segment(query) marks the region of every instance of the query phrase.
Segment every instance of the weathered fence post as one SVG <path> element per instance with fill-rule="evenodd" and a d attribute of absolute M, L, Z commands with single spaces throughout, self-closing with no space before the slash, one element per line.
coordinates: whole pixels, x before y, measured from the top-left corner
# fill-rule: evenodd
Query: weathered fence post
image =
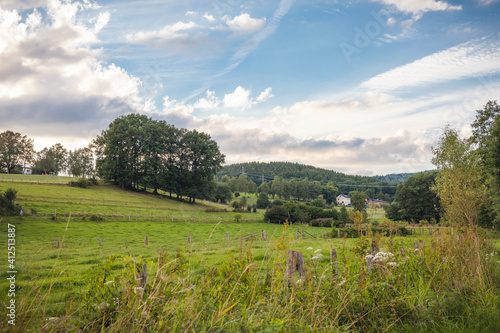
<path fill-rule="evenodd" d="M 298 251 L 289 250 L 287 256 L 286 272 L 286 276 L 288 279 L 288 285 L 293 284 L 294 280 L 293 279 L 294 276 L 296 271 L 298 271 L 299 277 L 299 279 L 305 276 L 304 258 L 303 257 L 302 252 Z"/>
<path fill-rule="evenodd" d="M 337 258 L 337 254 L 335 249 L 333 247 L 330 252 L 330 256 L 332 271 L 333 276 L 336 278 L 338 277 L 338 271 Z"/>
<path fill-rule="evenodd" d="M 372 255 L 369 255 L 365 257 L 367 268 L 368 272 L 371 272 L 372 267 L 372 263 L 373 257 Z"/>
<path fill-rule="evenodd" d="M 60 248 L 60 240 L 58 236 L 57 239 L 57 248 Z"/>
<path fill-rule="evenodd" d="M 229 241 L 229 234 L 230 233 L 226 232 L 226 241 Z"/>
<path fill-rule="evenodd" d="M 374 255 L 379 252 L 379 248 L 375 241 L 372 240 L 371 247 L 371 254 Z"/>
<path fill-rule="evenodd" d="M 321 238 L 324 238 L 324 229 L 322 229 L 322 234 Z"/>
<path fill-rule="evenodd" d="M 145 239 L 145 245 L 148 245 L 148 237 L 146 234 Z"/>
<path fill-rule="evenodd" d="M 139 283 L 142 285 L 146 285 L 147 283 L 147 264 L 143 264 L 142 269 L 139 274 Z"/>
<path fill-rule="evenodd" d="M 305 229 L 301 228 L 301 236 L 303 240 L 305 238 L 304 234 L 304 230 Z"/>
<path fill-rule="evenodd" d="M 191 243 L 191 233 L 188 233 L 188 243 Z"/>
<path fill-rule="evenodd" d="M 299 237 L 299 229 L 296 229 L 296 239 L 300 238 Z"/>
<path fill-rule="evenodd" d="M 99 246 L 102 246 L 102 241 L 100 237 L 98 237 L 98 240 Z"/>
<path fill-rule="evenodd" d="M 57 219 L 57 209 L 55 209 L 54 220 L 55 222 Z"/>
<path fill-rule="evenodd" d="M 337 229 L 338 233 L 338 238 L 340 238 L 340 229 Z"/>
<path fill-rule="evenodd" d="M 264 230 L 261 230 L 261 239 L 264 240 L 265 239 L 264 236 Z"/>
<path fill-rule="evenodd" d="M 315 237 L 315 230 L 313 230 L 313 237 Z"/>

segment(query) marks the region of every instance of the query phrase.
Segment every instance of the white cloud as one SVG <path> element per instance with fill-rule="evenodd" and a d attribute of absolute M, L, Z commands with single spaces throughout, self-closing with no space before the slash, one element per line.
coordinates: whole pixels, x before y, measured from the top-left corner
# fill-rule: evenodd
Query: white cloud
<path fill-rule="evenodd" d="M 52 0 L 44 7 L 45 18 L 36 9 L 22 17 L 15 11 L 0 9 L 0 62 L 0 116 L 2 120 L 0 127 L 18 130 L 25 129 L 30 135 L 94 136 L 104 125 L 118 115 L 142 109 L 143 105 L 139 92 L 140 80 L 114 64 L 105 64 L 99 59 L 101 50 L 92 49 L 90 45 L 99 41 L 97 34 L 108 22 L 110 14 L 103 12 L 88 23 L 83 23 L 77 19 L 77 14 L 88 7 L 85 2 L 63 2 Z"/>
<path fill-rule="evenodd" d="M 272 93 L 272 88 L 268 87 L 270 88 L 266 88 L 263 92 L 262 91 L 259 95 L 256 100 L 258 102 L 263 102 L 270 98 L 274 96 Z"/>
<path fill-rule="evenodd" d="M 240 15 L 233 18 L 232 20 L 228 19 L 226 21 L 227 26 L 232 30 L 239 33 L 247 34 L 255 32 L 262 29 L 264 27 L 266 20 L 265 18 L 258 19 L 250 17 L 249 13 L 244 13 Z"/>
<path fill-rule="evenodd" d="M 497 2 L 500 1 L 500 0 L 477 0 L 479 3 L 480 4 L 484 6 L 486 6 Z"/>
<path fill-rule="evenodd" d="M 215 92 L 213 91 L 207 90 L 206 93 L 207 98 L 202 98 L 197 101 L 193 106 L 195 107 L 193 108 L 208 110 L 219 108 L 220 102 L 215 96 Z"/>
<path fill-rule="evenodd" d="M 127 34 L 126 39 L 131 42 L 142 44 L 161 44 L 168 41 L 176 39 L 185 39 L 190 36 L 184 32 L 194 28 L 198 26 L 194 21 L 186 22 L 182 22 L 180 21 L 172 25 L 167 25 L 162 29 L 158 31 L 140 31 L 136 33 L 132 34 Z"/>
<path fill-rule="evenodd" d="M 210 22 L 212 22 L 216 21 L 216 20 L 213 15 L 211 15 L 207 13 L 206 13 L 202 16 Z"/>
<path fill-rule="evenodd" d="M 230 108 L 236 108 L 245 109 L 251 106 L 251 102 L 250 97 L 251 91 L 247 90 L 240 86 L 238 86 L 234 91 L 234 92 L 229 94 L 225 94 L 224 97 L 223 102 L 225 107 Z"/>
<path fill-rule="evenodd" d="M 387 72 L 378 75 L 364 82 L 361 87 L 371 90 L 388 91 L 401 88 L 426 85 L 453 80 L 475 77 L 479 77 L 487 75 L 500 73 L 500 40 L 496 37 L 489 37 L 473 40 L 425 57 L 403 66 L 398 67 Z"/>
<path fill-rule="evenodd" d="M 458 5 L 459 6 L 451 5 L 445 1 L 427 0 L 371 0 L 373 1 L 389 5 L 395 6 L 398 10 L 406 13 L 410 13 L 416 15 L 422 14 L 426 12 L 433 11 L 458 10 L 462 10 L 462 6 Z"/>

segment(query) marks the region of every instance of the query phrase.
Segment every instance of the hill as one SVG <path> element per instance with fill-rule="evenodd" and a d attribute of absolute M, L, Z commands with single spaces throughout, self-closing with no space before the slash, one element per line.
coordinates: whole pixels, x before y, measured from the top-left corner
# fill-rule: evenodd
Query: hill
<path fill-rule="evenodd" d="M 248 176 L 258 183 L 262 183 L 262 179 L 269 180 L 273 180 L 274 176 L 278 176 L 285 179 L 298 178 L 306 178 L 324 183 L 331 181 L 338 184 L 367 185 L 379 186 L 392 185 L 387 182 L 372 177 L 353 175 L 348 175 L 340 172 L 318 168 L 313 166 L 296 163 L 286 162 L 271 162 L 267 163 L 261 162 L 248 162 L 229 165 L 225 166 L 218 174 L 219 178 L 225 175 L 238 177 L 243 172 Z"/>
<path fill-rule="evenodd" d="M 258 185 L 263 181 L 272 181 L 275 176 L 288 180 L 294 178 L 307 179 L 313 181 L 318 181 L 325 184 L 331 181 L 337 186 L 340 193 L 347 193 L 351 191 L 358 190 L 364 191 L 368 197 L 382 199 L 388 201 L 392 201 L 396 191 L 396 184 L 380 180 L 372 177 L 353 175 L 348 175 L 340 172 L 318 168 L 313 166 L 296 163 L 286 162 L 272 162 L 268 163 L 258 162 L 243 163 L 235 164 L 225 166 L 218 174 L 219 179 L 225 175 L 232 177 L 237 177 L 243 173 L 253 180 Z"/>
<path fill-rule="evenodd" d="M 396 173 L 394 174 L 389 174 L 382 176 L 376 176 L 372 177 L 375 178 L 381 181 L 383 181 L 393 183 L 403 183 L 410 177 L 418 173 Z M 421 171 L 425 173 L 427 172 L 431 172 L 433 170 L 427 170 L 425 171 Z"/>

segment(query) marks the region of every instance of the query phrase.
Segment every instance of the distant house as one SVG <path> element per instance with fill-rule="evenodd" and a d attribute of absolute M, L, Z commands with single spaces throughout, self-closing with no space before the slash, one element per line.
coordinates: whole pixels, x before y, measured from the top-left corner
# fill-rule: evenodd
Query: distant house
<path fill-rule="evenodd" d="M 383 204 L 389 204 L 391 203 L 383 200 L 367 198 L 365 200 L 367 204 L 367 206 L 375 206 L 379 207 Z"/>
<path fill-rule="evenodd" d="M 31 175 L 32 173 L 32 169 L 29 167 L 23 167 L 23 174 L 26 175 Z"/>
<path fill-rule="evenodd" d="M 343 194 L 339 194 L 341 195 L 337 196 L 336 201 L 337 205 L 342 206 L 351 206 L 351 198 L 347 195 Z"/>

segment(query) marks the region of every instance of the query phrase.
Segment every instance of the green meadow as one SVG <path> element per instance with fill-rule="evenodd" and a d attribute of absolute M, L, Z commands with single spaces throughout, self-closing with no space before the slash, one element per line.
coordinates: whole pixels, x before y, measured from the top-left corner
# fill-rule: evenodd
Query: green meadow
<path fill-rule="evenodd" d="M 2 331 L 15 332 L 302 332 L 498 332 L 500 325 L 500 242 L 488 231 L 471 232 L 465 229 L 447 229 L 437 233 L 402 237 L 369 233 L 361 238 L 330 238 L 331 228 L 314 228 L 304 225 L 274 225 L 263 222 L 263 212 L 243 213 L 238 223 L 229 206 L 203 202 L 190 204 L 150 193 L 125 191 L 111 185 L 101 184 L 87 188 L 77 188 L 59 184 L 36 184 L 30 176 L 21 176 L 18 182 L 0 182 L 0 192 L 12 186 L 18 190 L 18 202 L 26 213 L 21 217 L 2 218 L 0 223 L 2 256 L 0 289 L 8 291 L 7 240 L 9 229 L 15 229 L 16 309 L 16 326 L 7 325 L 2 317 Z M 300 251 L 304 259 L 304 276 L 299 272 L 286 276 L 288 250 Z M 385 257 L 368 265 L 366 256 L 373 241 Z M 381 210 L 368 210 L 370 218 L 382 219 Z M 11 298 L 3 291 L 0 301 L 5 308 Z M 146 267 L 147 281 L 140 279 Z M 306 237 L 296 237 L 303 229 Z M 331 258 L 331 249 L 335 249 L 336 257 Z"/>

